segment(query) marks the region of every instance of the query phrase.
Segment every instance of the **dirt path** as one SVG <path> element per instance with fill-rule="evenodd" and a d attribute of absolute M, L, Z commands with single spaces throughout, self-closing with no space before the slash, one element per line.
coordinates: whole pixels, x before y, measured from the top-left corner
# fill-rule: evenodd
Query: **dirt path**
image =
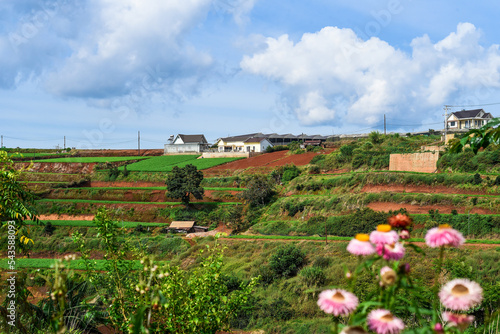
<path fill-rule="evenodd" d="M 458 213 L 462 214 L 469 213 L 465 207 L 457 207 L 450 205 L 421 205 L 402 204 L 387 202 L 373 202 L 366 205 L 366 207 L 370 208 L 376 211 L 388 212 L 398 210 L 404 208 L 411 214 L 418 214 L 427 213 L 431 210 L 439 210 L 440 213 L 451 213 L 452 210 L 457 210 Z M 470 214 L 495 214 L 496 212 L 489 210 L 475 207 L 471 210 Z"/>
<path fill-rule="evenodd" d="M 94 215 L 84 215 L 72 216 L 64 214 L 59 215 L 57 214 L 50 214 L 48 215 L 40 215 L 39 218 L 41 220 L 76 220 L 91 221 L 94 219 Z"/>
<path fill-rule="evenodd" d="M 433 186 L 421 185 L 405 185 L 389 184 L 387 185 L 366 185 L 362 188 L 361 192 L 372 193 L 389 192 L 404 193 L 404 192 L 411 193 L 430 193 L 453 194 L 478 195 L 485 195 L 484 191 L 465 190 L 463 189 L 453 188 L 440 185 Z"/>

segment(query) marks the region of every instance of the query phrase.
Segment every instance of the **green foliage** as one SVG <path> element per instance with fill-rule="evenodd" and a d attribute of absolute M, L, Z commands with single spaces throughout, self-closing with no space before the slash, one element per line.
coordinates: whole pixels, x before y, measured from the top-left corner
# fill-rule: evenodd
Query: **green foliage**
<path fill-rule="evenodd" d="M 248 202 L 252 206 L 260 206 L 268 204 L 272 199 L 275 194 L 274 185 L 268 177 L 264 175 L 255 175 L 248 181 L 246 190 L 242 194 L 242 198 Z"/>
<path fill-rule="evenodd" d="M 278 145 L 274 146 L 268 146 L 266 149 L 266 153 L 270 153 L 278 151 L 287 150 L 289 150 L 289 147 L 286 145 Z"/>
<path fill-rule="evenodd" d="M 487 148 L 491 144 L 500 144 L 500 127 L 498 126 L 500 123 L 500 118 L 494 118 L 485 125 L 478 129 L 471 129 L 463 136 L 461 140 L 457 142 L 451 147 L 450 151 L 454 153 L 461 152 L 463 148 L 469 145 L 475 154 L 482 148 Z"/>
<path fill-rule="evenodd" d="M 115 162 L 135 160 L 143 160 L 152 158 L 146 155 L 145 157 L 139 156 L 117 157 L 108 157 L 68 157 L 49 159 L 36 160 L 33 162 L 43 162 L 66 163 L 98 163 Z"/>
<path fill-rule="evenodd" d="M 320 287 L 324 285 L 326 281 L 326 276 L 322 268 L 317 266 L 313 266 L 311 267 L 307 267 L 303 268 L 300 272 L 300 277 L 304 284 L 308 287 Z"/>
<path fill-rule="evenodd" d="M 301 174 L 301 172 L 299 168 L 293 164 L 287 164 L 285 165 L 280 167 L 272 171 L 270 175 L 272 179 L 274 179 L 276 183 L 286 183 L 297 177 Z"/>
<path fill-rule="evenodd" d="M 189 164 L 196 166 L 200 170 L 209 168 L 236 160 L 243 159 L 241 158 L 208 158 L 198 159 L 199 155 L 170 155 L 164 156 L 151 157 L 151 158 L 127 165 L 127 170 L 134 172 L 170 172 L 175 166 L 181 168 Z"/>
<path fill-rule="evenodd" d="M 269 265 L 271 269 L 274 273 L 276 277 L 284 277 L 286 278 L 295 276 L 300 269 L 306 262 L 306 257 L 304 253 L 296 246 L 290 243 L 290 245 L 279 247 L 271 257 L 269 261 Z"/>
<path fill-rule="evenodd" d="M 173 167 L 172 172 L 168 177 L 166 182 L 167 184 L 167 188 L 168 196 L 175 198 L 181 199 L 182 202 L 187 205 L 190 201 L 190 196 L 193 195 L 197 199 L 203 199 L 204 189 L 200 185 L 203 179 L 203 173 L 197 169 L 194 165 L 189 164 L 182 168 L 175 166 Z"/>
<path fill-rule="evenodd" d="M 368 137 L 371 143 L 375 145 L 380 144 L 384 141 L 384 138 L 382 134 L 379 133 L 381 132 L 375 131 L 371 131 Z"/>
<path fill-rule="evenodd" d="M 46 223 L 44 229 L 44 233 L 50 235 L 54 234 L 53 233 L 56 229 L 56 227 L 52 225 L 52 224 L 50 221 Z"/>

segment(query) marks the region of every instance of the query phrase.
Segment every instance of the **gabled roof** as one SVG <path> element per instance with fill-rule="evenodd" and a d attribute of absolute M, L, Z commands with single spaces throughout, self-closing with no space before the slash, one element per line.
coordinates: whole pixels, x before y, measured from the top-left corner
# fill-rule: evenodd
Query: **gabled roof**
<path fill-rule="evenodd" d="M 250 138 L 259 137 L 263 137 L 265 136 L 261 133 L 252 133 L 250 134 L 240 135 L 236 136 L 221 138 L 220 139 L 225 142 L 244 141 L 245 141 Z"/>
<path fill-rule="evenodd" d="M 454 115 L 459 119 L 478 118 L 493 118 L 491 114 L 489 113 L 485 113 L 483 109 L 475 109 L 473 110 L 464 110 L 456 112 L 454 112 L 449 116 Z M 481 117 L 480 115 L 482 110 L 483 114 Z"/>
<path fill-rule="evenodd" d="M 203 134 L 189 135 L 182 134 L 178 134 L 178 137 L 180 137 L 184 143 L 207 143 L 207 141 L 204 135 Z"/>
<path fill-rule="evenodd" d="M 170 228 L 185 229 L 189 229 L 193 227 L 195 223 L 195 221 L 174 221 L 170 224 Z"/>
<path fill-rule="evenodd" d="M 244 141 L 246 143 L 259 143 L 263 141 L 263 140 L 267 140 L 267 138 L 263 137 L 251 137 Z"/>

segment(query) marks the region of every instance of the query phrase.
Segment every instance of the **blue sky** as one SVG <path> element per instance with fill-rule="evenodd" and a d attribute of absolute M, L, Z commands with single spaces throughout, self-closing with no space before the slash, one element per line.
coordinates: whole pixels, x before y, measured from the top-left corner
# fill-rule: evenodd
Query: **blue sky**
<path fill-rule="evenodd" d="M 68 147 L 87 148 L 133 148 L 137 146 L 137 132 L 141 131 L 141 148 L 161 148 L 171 134 L 204 133 L 210 142 L 222 136 L 259 132 L 324 134 L 362 133 L 383 129 L 383 116 L 387 117 L 388 130 L 403 132 L 443 128 L 443 105 L 466 106 L 500 103 L 500 33 L 497 22 L 500 6 L 498 2 L 388 0 L 335 0 L 287 1 L 265 0 L 152 0 L 54 1 L 12 0 L 0 2 L 0 132 L 5 146 L 52 148 L 65 142 Z M 500 116 L 500 105 L 490 105 L 483 108 L 495 116 Z"/>

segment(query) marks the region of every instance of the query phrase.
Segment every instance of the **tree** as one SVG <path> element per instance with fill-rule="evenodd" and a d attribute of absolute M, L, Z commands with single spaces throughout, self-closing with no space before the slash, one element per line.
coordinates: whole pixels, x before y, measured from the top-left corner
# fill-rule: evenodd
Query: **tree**
<path fill-rule="evenodd" d="M 23 223 L 24 220 L 29 219 L 39 223 L 34 206 L 36 196 L 27 189 L 26 185 L 18 181 L 18 179 L 24 169 L 18 170 L 14 167 L 14 163 L 5 151 L 0 151 L 0 222 L 15 221 L 16 236 L 16 240 L 22 249 L 30 243 L 33 244 L 33 240 L 29 236 L 29 231 Z M 8 225 L 5 223 L 4 228 Z"/>
<path fill-rule="evenodd" d="M 242 197 L 252 206 L 264 205 L 270 202 L 272 198 L 275 193 L 272 183 L 268 177 L 264 175 L 254 175 L 247 185 L 247 189 L 243 192 Z"/>
<path fill-rule="evenodd" d="M 197 199 L 203 199 L 204 189 L 200 185 L 203 179 L 203 173 L 197 169 L 193 164 L 189 164 L 182 168 L 176 167 L 178 166 L 173 167 L 171 174 L 167 177 L 167 190 L 168 194 L 171 198 L 180 199 L 184 204 L 188 205 L 190 201 L 190 196 L 193 195 Z"/>

